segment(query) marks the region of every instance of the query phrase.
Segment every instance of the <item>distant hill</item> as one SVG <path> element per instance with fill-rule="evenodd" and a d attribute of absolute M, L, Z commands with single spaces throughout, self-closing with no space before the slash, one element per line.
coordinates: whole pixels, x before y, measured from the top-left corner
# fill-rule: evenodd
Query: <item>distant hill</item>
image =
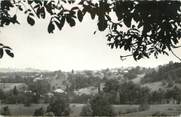
<path fill-rule="evenodd" d="M 169 64 L 163 65 L 158 67 L 158 69 L 154 69 L 150 70 L 150 72 L 145 74 L 144 78 L 142 78 L 141 82 L 143 83 L 147 83 L 162 82 L 164 86 L 165 85 L 168 85 L 168 87 L 172 87 L 172 85 L 177 84 L 181 84 L 181 63 L 177 63 L 169 62 Z"/>
<path fill-rule="evenodd" d="M 43 70 L 31 68 L 20 69 L 18 68 L 0 68 L 0 72 L 3 73 L 17 72 L 49 72 L 47 70 Z"/>

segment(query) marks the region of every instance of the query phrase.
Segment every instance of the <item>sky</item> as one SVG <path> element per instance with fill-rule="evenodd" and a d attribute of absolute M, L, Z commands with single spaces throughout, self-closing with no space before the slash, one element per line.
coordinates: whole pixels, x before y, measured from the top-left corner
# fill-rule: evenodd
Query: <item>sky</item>
<path fill-rule="evenodd" d="M 19 19 L 21 24 L 12 24 L 6 27 L 0 28 L 0 42 L 13 48 L 13 51 L 15 55 L 14 59 L 8 56 L 9 55 L 4 55 L 0 62 L 0 68 L 17 68 L 21 69 L 28 68 L 32 68 L 46 70 L 58 70 L 69 71 L 73 69 L 76 70 L 96 70 L 110 68 L 116 68 L 133 66 L 154 67 L 161 65 L 166 64 L 170 61 L 179 62 L 179 60 L 171 54 L 168 56 L 164 56 L 160 55 L 158 59 L 151 57 L 151 59 L 143 59 L 138 61 L 134 61 L 133 57 L 130 57 L 123 61 L 120 60 L 120 55 L 128 54 L 126 52 L 119 50 L 114 49 L 110 49 L 105 38 L 106 32 L 98 32 L 94 35 L 94 31 L 97 30 L 96 21 L 90 20 L 89 18 L 85 18 L 82 23 L 77 22 L 77 26 L 70 28 L 67 24 L 64 26 L 62 31 L 55 30 L 53 34 L 48 34 L 47 28 L 49 21 L 47 20 L 43 20 L 37 19 L 35 25 L 33 26 L 28 25 L 25 17 L 20 15 Z M 181 57 L 181 48 L 179 49 L 175 49 L 174 51 L 177 55 Z"/>

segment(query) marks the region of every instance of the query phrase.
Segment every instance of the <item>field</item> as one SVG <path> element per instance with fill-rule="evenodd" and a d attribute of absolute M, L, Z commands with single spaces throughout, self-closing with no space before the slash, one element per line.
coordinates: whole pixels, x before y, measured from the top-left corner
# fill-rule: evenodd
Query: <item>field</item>
<path fill-rule="evenodd" d="M 173 116 L 180 115 L 181 113 L 181 105 L 171 104 L 161 104 L 159 105 L 151 105 L 149 109 L 145 111 L 130 113 L 129 113 L 126 115 L 133 116 L 133 115 L 140 116 L 149 116 L 153 115 L 157 113 L 157 114 L 159 113 L 163 116 Z"/>
<path fill-rule="evenodd" d="M 150 108 L 148 110 L 144 111 L 138 112 L 138 105 L 113 105 L 113 108 L 115 112 L 115 114 L 119 115 L 132 116 L 150 116 L 154 114 L 158 114 L 159 113 L 163 115 L 173 115 L 171 116 L 180 115 L 181 113 L 181 105 L 167 104 L 164 104 L 160 105 L 150 105 Z M 11 114 L 16 116 L 17 115 L 33 115 L 35 109 L 42 107 L 46 110 L 47 104 L 33 104 L 29 107 L 24 107 L 24 105 L 22 104 L 16 104 L 18 105 L 12 104 L 5 104 L 0 106 L 0 109 L 5 106 L 8 106 L 10 109 Z M 84 104 L 70 104 L 71 112 L 70 116 L 73 117 L 79 116 L 79 115 Z"/>

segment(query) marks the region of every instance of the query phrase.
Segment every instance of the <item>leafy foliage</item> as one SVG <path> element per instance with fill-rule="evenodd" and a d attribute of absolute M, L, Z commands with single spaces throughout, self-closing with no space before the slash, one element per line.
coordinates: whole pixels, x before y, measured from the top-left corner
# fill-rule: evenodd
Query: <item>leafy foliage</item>
<path fill-rule="evenodd" d="M 157 71 L 154 69 L 150 71 L 152 72 L 147 73 L 143 79 L 142 80 L 143 83 L 152 82 L 162 81 L 166 81 L 168 83 L 173 83 L 171 82 L 180 83 L 181 81 L 180 79 L 181 75 L 180 71 L 181 69 L 181 63 L 176 63 L 170 62 L 170 63 L 165 65 L 159 66 L 158 70 Z"/>
<path fill-rule="evenodd" d="M 86 104 L 88 105 L 83 106 L 82 110 L 80 114 L 80 116 L 92 116 L 93 112 L 92 111 L 91 105 L 90 104 Z"/>
<path fill-rule="evenodd" d="M 0 100 L 6 99 L 5 98 L 5 93 L 1 88 L 0 90 Z"/>
<path fill-rule="evenodd" d="M 82 0 L 78 3 L 73 0 L 15 0 L 1 0 L 0 21 L 0 26 L 2 27 L 11 23 L 19 23 L 17 19 L 17 14 L 10 15 L 10 11 L 14 8 L 24 12 L 27 16 L 27 21 L 32 27 L 35 23 L 35 17 L 41 19 L 45 19 L 49 14 L 51 17 L 50 22 L 48 26 L 48 32 L 52 34 L 57 26 L 60 31 L 64 26 L 65 22 L 67 22 L 71 28 L 76 25 L 76 18 L 80 23 L 84 18 L 85 14 L 88 13 L 92 19 L 96 19 L 98 20 L 97 24 L 99 31 L 103 31 L 108 30 L 108 33 L 106 37 L 109 42 L 108 45 L 112 48 L 123 49 L 131 54 L 125 56 L 121 56 L 121 59 L 124 59 L 124 57 L 131 56 L 136 60 L 143 58 L 148 58 L 152 55 L 157 58 L 159 54 L 163 54 L 168 55 L 168 51 L 172 51 L 173 48 L 176 48 L 179 41 L 181 37 L 181 19 L 180 21 L 181 13 L 181 1 L 143 1 L 139 0 L 135 1 L 129 1 L 119 0 L 121 1 L 113 0 L 100 0 L 96 2 L 93 2 L 89 0 Z M 68 9 L 64 6 L 66 6 L 67 5 L 72 7 Z M 125 26 L 127 27 L 127 30 L 123 30 Z M 115 14 L 116 18 L 111 14 Z"/>
<path fill-rule="evenodd" d="M 158 53 L 159 54 L 168 54 L 166 51 L 167 49 L 170 50 L 174 47 L 173 45 L 177 44 L 180 37 L 180 29 L 176 26 L 181 24 L 180 23 L 180 14 L 175 12 L 180 12 L 180 2 L 174 1 L 175 2 L 165 1 L 152 1 L 148 2 L 144 1 L 132 2 L 116 1 L 118 2 L 115 2 L 114 10 L 118 18 L 118 21 L 123 21 L 123 22 L 128 28 L 128 32 L 118 31 L 118 29 L 117 29 L 119 25 L 115 23 L 111 24 L 113 29 L 111 33 L 107 35 L 109 40 L 113 40 L 113 42 L 109 44 L 111 47 L 122 48 L 131 52 L 135 60 L 138 60 L 144 57 L 148 57 L 152 54 L 157 58 Z M 137 26 L 133 25 L 132 25 L 132 21 L 133 19 L 136 23 L 137 21 Z M 141 26 L 144 29 L 140 30 Z"/>
<path fill-rule="evenodd" d="M 144 103 L 148 101 L 148 98 L 150 94 L 150 89 L 146 87 L 142 87 L 137 84 L 135 84 L 132 82 L 126 82 L 122 84 L 121 83 L 119 91 L 120 97 L 120 103 L 127 104 L 139 104 Z"/>
<path fill-rule="evenodd" d="M 13 89 L 13 95 L 18 95 L 18 91 L 16 87 L 16 85 Z"/>
<path fill-rule="evenodd" d="M 6 106 L 4 107 L 3 108 L 1 114 L 2 115 L 8 116 L 11 115 L 10 112 L 9 108 L 10 107 Z"/>
<path fill-rule="evenodd" d="M 134 68 L 132 68 L 129 70 L 128 71 L 128 72 L 124 74 L 124 77 L 131 80 L 132 79 L 136 78 L 138 74 L 142 74 L 146 72 L 146 68 L 142 68 L 138 66 Z"/>
<path fill-rule="evenodd" d="M 111 105 L 108 101 L 107 98 L 105 98 L 103 94 L 99 94 L 95 96 L 90 102 L 91 107 L 92 111 L 92 115 L 95 116 L 112 116 L 113 114 L 113 110 Z"/>
<path fill-rule="evenodd" d="M 181 95 L 180 93 L 181 89 L 177 86 L 172 87 L 167 89 L 168 88 L 155 90 L 154 91 L 149 89 L 148 87 L 144 87 L 134 83 L 130 81 L 128 82 L 123 82 L 119 83 L 119 81 L 115 82 L 117 80 L 108 80 L 105 85 L 104 89 L 102 93 L 104 93 L 104 98 L 111 104 L 138 104 L 140 105 L 139 110 L 142 111 L 148 107 L 149 107 L 148 104 L 158 104 L 175 103 L 181 103 Z M 175 102 L 173 102 L 174 100 Z"/>
<path fill-rule="evenodd" d="M 28 15 L 27 20 L 28 23 L 33 26 L 35 23 L 34 19 L 30 16 L 32 15 Z"/>
<path fill-rule="evenodd" d="M 32 115 L 35 116 L 43 116 L 44 115 L 44 111 L 42 107 L 40 108 L 35 110 L 34 114 Z"/>
<path fill-rule="evenodd" d="M 92 75 L 92 73 L 88 74 L 89 73 L 85 74 L 81 74 L 78 73 L 74 74 L 69 74 L 68 79 L 69 84 L 70 82 L 69 90 L 74 91 L 72 90 L 77 90 L 83 88 L 85 88 L 91 86 L 97 86 L 98 83 L 100 83 L 101 79 Z"/>
<path fill-rule="evenodd" d="M 70 111 L 69 106 L 67 99 L 67 97 L 63 95 L 58 95 L 54 97 L 53 97 L 52 101 L 50 103 L 47 108 L 47 112 L 53 112 L 55 116 L 68 116 Z"/>
<path fill-rule="evenodd" d="M 104 92 L 118 91 L 120 86 L 119 82 L 115 79 L 109 79 L 111 80 L 107 80 L 105 83 L 105 86 L 103 90 L 104 90 Z"/>
<path fill-rule="evenodd" d="M 11 48 L 0 43 L 0 60 L 3 56 L 5 52 L 8 56 L 13 57 L 14 57 L 14 53 L 13 55 L 12 50 Z"/>

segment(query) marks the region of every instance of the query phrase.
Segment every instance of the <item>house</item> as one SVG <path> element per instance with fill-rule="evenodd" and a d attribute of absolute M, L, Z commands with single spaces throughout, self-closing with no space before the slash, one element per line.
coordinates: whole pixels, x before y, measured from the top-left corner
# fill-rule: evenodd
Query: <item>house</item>
<path fill-rule="evenodd" d="M 63 93 L 67 93 L 65 91 L 59 88 L 60 89 L 56 89 L 55 88 L 54 93 L 58 93 L 62 94 Z"/>

